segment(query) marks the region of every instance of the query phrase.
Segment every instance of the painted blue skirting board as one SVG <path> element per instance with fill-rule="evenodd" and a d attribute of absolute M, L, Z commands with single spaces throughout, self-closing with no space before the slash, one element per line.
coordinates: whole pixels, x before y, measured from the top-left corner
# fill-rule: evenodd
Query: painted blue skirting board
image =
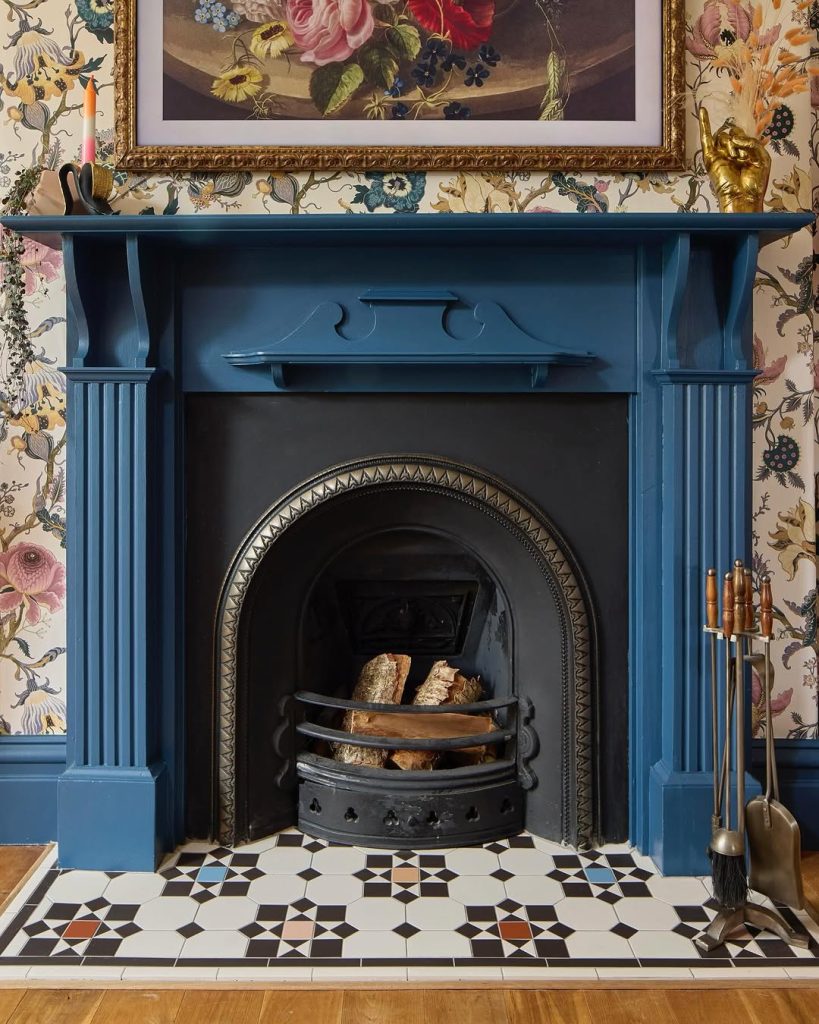
<path fill-rule="evenodd" d="M 793 813 L 800 825 L 803 850 L 819 850 L 819 740 L 779 740 L 776 744 L 777 767 L 780 786 L 780 797 L 785 806 Z M 765 773 L 764 758 L 764 741 L 755 740 L 753 744 L 753 768 L 760 785 L 764 786 Z"/>
<path fill-rule="evenodd" d="M 53 841 L 56 837 L 57 815 L 57 790 L 58 780 L 66 765 L 66 737 L 54 736 L 38 737 L 4 736 L 0 738 L 0 843 L 35 844 Z"/>
<path fill-rule="evenodd" d="M 428 391 L 627 394 L 630 402 L 629 740 L 631 840 L 669 874 L 702 872 L 710 818 L 711 773 L 706 650 L 700 629 L 704 568 L 750 558 L 750 487 L 751 302 L 758 249 L 813 222 L 810 214 L 673 214 L 610 215 L 236 216 L 9 218 L 6 226 L 63 247 L 68 299 L 68 372 L 70 395 L 68 530 L 69 700 L 65 774 L 56 761 L 0 761 L 10 814 L 5 836 L 20 841 L 56 818 L 64 866 L 152 868 L 161 851 L 183 838 L 184 805 L 182 489 L 184 457 L 180 425 L 186 393 Z M 818 764 L 802 754 L 782 771 L 813 834 L 807 795 Z M 44 795 L 37 829 L 24 823 L 34 786 Z"/>

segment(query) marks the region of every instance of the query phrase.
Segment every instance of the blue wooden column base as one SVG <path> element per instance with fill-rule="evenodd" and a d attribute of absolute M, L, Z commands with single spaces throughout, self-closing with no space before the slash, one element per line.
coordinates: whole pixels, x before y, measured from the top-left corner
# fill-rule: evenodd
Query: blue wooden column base
<path fill-rule="evenodd" d="M 651 766 L 649 787 L 649 811 L 652 824 L 651 845 L 645 852 L 651 857 L 664 875 L 709 874 L 711 869 L 706 850 L 710 839 L 710 820 L 713 804 L 713 778 L 711 772 L 674 771 L 662 760 Z M 758 781 L 746 771 L 746 800 L 762 792 Z"/>
<path fill-rule="evenodd" d="M 171 835 L 167 768 L 162 764 L 141 768 L 75 767 L 66 770 L 58 781 L 58 842 L 60 866 L 64 868 L 146 871 L 154 871 L 164 850 L 173 845 Z"/>

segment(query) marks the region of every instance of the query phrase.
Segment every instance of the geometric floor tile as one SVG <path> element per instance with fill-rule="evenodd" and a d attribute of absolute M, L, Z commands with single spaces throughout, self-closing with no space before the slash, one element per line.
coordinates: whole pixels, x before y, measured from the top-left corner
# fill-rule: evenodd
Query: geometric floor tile
<path fill-rule="evenodd" d="M 337 978 L 360 976 L 362 969 L 398 971 L 400 976 L 430 970 L 493 977 L 499 972 L 544 978 L 578 969 L 635 976 L 640 970 L 690 978 L 692 970 L 743 968 L 786 979 L 790 970 L 819 978 L 819 928 L 804 915 L 782 910 L 791 925 L 811 935 L 808 949 L 792 948 L 771 934 L 747 927 L 711 955 L 700 953 L 693 941 L 716 913 L 701 879 L 661 877 L 624 846 L 576 852 L 526 834 L 477 847 L 430 851 L 374 851 L 326 842 L 289 829 L 240 849 L 197 843 L 180 848 L 155 874 L 58 870 L 55 853 L 45 860 L 0 918 L 0 967 L 4 977 L 49 977 L 123 976 L 167 976 L 168 969 L 185 968 L 188 976 L 243 976 L 318 978 L 330 967 Z"/>

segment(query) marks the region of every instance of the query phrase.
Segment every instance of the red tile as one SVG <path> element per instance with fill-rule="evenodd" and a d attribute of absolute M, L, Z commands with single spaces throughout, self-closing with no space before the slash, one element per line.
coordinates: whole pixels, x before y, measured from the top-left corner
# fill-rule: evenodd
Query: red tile
<path fill-rule="evenodd" d="M 507 920 L 499 923 L 499 931 L 502 939 L 509 941 L 512 940 L 528 940 L 532 938 L 532 934 L 530 926 L 528 922 L 516 920 Z"/>
<path fill-rule="evenodd" d="M 63 933 L 62 937 L 66 939 L 85 939 L 93 937 L 96 933 L 100 926 L 100 922 L 95 920 L 75 920 L 70 923 Z"/>

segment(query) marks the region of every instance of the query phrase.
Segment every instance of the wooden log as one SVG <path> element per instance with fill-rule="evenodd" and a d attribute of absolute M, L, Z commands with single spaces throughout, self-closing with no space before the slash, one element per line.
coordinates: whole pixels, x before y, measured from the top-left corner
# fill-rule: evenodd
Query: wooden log
<path fill-rule="evenodd" d="M 481 699 L 482 690 L 479 680 L 466 677 L 443 660 L 434 663 L 425 681 L 418 688 L 413 701 L 415 705 L 465 704 L 477 701 Z M 430 751 L 409 751 L 399 750 L 391 753 L 390 761 L 403 770 L 433 770 L 438 764 L 442 756 L 440 752 Z M 485 729 L 473 729 L 472 732 L 489 731 Z"/>
<path fill-rule="evenodd" d="M 352 694 L 353 700 L 375 703 L 400 703 L 412 660 L 408 656 L 385 653 L 377 656 L 363 666 Z M 334 758 L 344 763 L 379 767 L 383 767 L 387 758 L 387 751 L 370 748 L 357 747 L 351 744 L 337 744 L 334 749 Z M 342 728 L 351 732 L 360 732 L 357 719 L 365 712 L 349 711 L 344 716 Z"/>
<path fill-rule="evenodd" d="M 496 727 L 490 714 L 445 713 L 441 714 L 396 714 L 384 712 L 356 712 L 356 731 L 362 735 L 401 739 L 447 739 L 456 738 L 494 731 Z M 419 754 L 435 753 L 430 751 L 410 751 Z"/>

